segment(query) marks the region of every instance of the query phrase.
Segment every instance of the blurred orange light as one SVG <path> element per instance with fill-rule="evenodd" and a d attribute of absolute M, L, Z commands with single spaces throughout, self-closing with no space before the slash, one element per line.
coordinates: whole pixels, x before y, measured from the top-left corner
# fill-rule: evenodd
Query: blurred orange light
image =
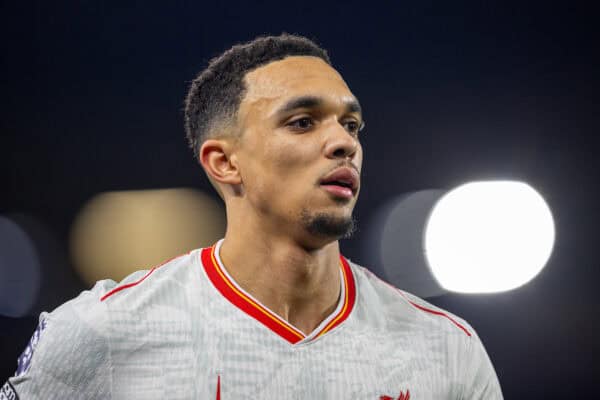
<path fill-rule="evenodd" d="M 150 268 L 170 258 L 197 248 L 211 245 L 225 234 L 225 215 L 223 207 L 206 194 L 192 189 L 164 189 L 159 190 L 125 191 L 103 193 L 91 199 L 84 207 L 76 219 L 71 231 L 71 253 L 75 267 L 80 275 L 87 283 L 92 284 L 97 280 L 109 278 L 118 281 L 136 270 Z"/>

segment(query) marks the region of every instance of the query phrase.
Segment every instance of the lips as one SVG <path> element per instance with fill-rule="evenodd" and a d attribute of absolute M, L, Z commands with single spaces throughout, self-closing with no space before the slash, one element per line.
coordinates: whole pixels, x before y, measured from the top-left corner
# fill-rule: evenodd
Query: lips
<path fill-rule="evenodd" d="M 333 171 L 320 180 L 320 185 L 329 192 L 340 197 L 353 197 L 357 192 L 359 185 L 359 177 L 358 172 L 354 169 L 346 167 L 342 167 Z"/>

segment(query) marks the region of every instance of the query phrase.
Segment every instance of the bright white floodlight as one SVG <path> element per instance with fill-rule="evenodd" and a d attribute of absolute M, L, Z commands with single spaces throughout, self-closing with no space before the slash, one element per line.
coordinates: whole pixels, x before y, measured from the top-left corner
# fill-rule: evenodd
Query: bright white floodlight
<path fill-rule="evenodd" d="M 433 208 L 425 229 L 425 251 L 429 266 L 441 286 L 450 291 L 469 293 L 485 293 L 510 290 L 525 284 L 537 275 L 548 261 L 554 244 L 555 232 L 551 211 L 541 195 L 526 183 L 511 181 L 472 182 L 461 186 L 444 195 Z"/>

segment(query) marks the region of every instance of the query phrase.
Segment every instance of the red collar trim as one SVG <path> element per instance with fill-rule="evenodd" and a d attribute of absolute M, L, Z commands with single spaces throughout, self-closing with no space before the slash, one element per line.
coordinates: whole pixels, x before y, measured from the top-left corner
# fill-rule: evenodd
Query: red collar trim
<path fill-rule="evenodd" d="M 356 292 L 354 279 L 352 271 L 348 263 L 344 257 L 340 255 L 343 277 L 343 281 L 345 289 L 344 291 L 345 297 L 342 308 L 340 310 L 335 316 L 320 332 L 315 335 L 315 339 L 330 331 L 339 325 L 348 318 L 355 304 Z"/>
<path fill-rule="evenodd" d="M 204 248 L 201 252 L 201 258 L 202 264 L 208 277 L 217 290 L 234 305 L 267 327 L 292 344 L 295 344 L 305 339 L 306 335 L 255 300 L 228 278 L 217 262 L 215 252 L 217 246 L 216 244 L 209 248 Z M 332 330 L 343 322 L 349 315 L 354 307 L 356 294 L 354 278 L 348 262 L 340 255 L 343 278 L 343 283 L 345 288 L 343 304 L 335 316 L 326 318 L 330 321 L 317 334 L 308 336 L 317 338 Z"/>

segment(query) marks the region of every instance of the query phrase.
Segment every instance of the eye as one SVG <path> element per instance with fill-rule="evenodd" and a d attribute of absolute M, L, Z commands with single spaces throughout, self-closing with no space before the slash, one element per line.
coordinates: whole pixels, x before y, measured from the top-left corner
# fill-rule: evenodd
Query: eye
<path fill-rule="evenodd" d="M 353 135 L 358 135 L 358 134 L 362 129 L 364 127 L 364 123 L 360 123 L 359 121 L 353 119 L 343 122 L 342 124 L 348 132 L 352 134 Z"/>
<path fill-rule="evenodd" d="M 302 117 L 294 120 L 288 123 L 287 126 L 291 127 L 292 129 L 297 130 L 303 131 L 308 130 L 314 126 L 315 124 L 312 118 L 310 117 Z"/>

